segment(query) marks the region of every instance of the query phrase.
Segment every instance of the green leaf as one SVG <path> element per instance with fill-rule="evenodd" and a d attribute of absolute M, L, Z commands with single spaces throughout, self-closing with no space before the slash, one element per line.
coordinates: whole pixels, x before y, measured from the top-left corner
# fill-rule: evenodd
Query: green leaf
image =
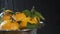
<path fill-rule="evenodd" d="M 34 7 L 34 5 L 32 9 L 31 10 L 33 18 L 35 16 L 37 16 L 43 20 L 45 20 L 45 19 L 40 12 L 36 11 Z"/>
<path fill-rule="evenodd" d="M 24 10 L 23 13 L 27 16 L 31 16 L 31 11 L 27 10 Z"/>
<path fill-rule="evenodd" d="M 8 12 L 11 14 L 16 14 L 16 12 Z"/>
<path fill-rule="evenodd" d="M 2 20 L 0 16 L 0 25 L 2 22 Z"/>
<path fill-rule="evenodd" d="M 33 24 L 27 23 L 27 29 L 33 29 L 38 28 L 38 24 Z"/>
<path fill-rule="evenodd" d="M 31 17 L 34 18 L 35 16 L 35 12 L 34 14 L 35 9 L 34 5 L 31 10 Z"/>
<path fill-rule="evenodd" d="M 45 19 L 40 12 L 36 11 L 35 12 L 36 17 L 37 16 L 43 20 L 45 20 Z"/>
<path fill-rule="evenodd" d="M 17 12 L 12 12 L 12 14 L 15 14 Z"/>

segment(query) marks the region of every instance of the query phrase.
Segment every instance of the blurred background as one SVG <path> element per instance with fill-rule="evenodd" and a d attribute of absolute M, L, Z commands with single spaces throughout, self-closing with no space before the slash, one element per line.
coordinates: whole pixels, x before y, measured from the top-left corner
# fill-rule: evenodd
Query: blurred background
<path fill-rule="evenodd" d="M 0 0 L 0 10 L 3 8 L 8 9 L 16 10 L 21 11 L 25 9 L 27 9 L 31 10 L 32 7 L 35 6 L 35 9 L 42 13 L 42 15 L 46 18 L 45 22 L 44 20 L 45 26 L 40 29 L 37 30 L 37 34 L 59 34 L 59 28 L 60 30 L 59 25 L 59 19 L 60 21 L 59 14 L 59 1 L 51 0 L 8 0 L 8 2 L 6 3 L 7 0 Z M 1 12 L 2 11 L 0 11 L 0 12 Z M 0 31 L 0 33 L 1 33 L 1 32 Z"/>

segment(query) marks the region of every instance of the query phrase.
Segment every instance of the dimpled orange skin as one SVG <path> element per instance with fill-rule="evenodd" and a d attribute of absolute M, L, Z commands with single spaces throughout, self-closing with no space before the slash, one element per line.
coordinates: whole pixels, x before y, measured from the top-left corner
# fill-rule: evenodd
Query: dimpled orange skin
<path fill-rule="evenodd" d="M 25 14 L 23 13 L 16 13 L 16 15 L 13 15 L 13 18 L 17 21 L 24 20 L 22 19 L 26 18 Z"/>
<path fill-rule="evenodd" d="M 19 28 L 19 27 L 18 23 L 14 22 L 12 23 L 11 24 L 11 30 L 18 30 Z"/>
<path fill-rule="evenodd" d="M 33 24 L 37 24 L 38 22 L 37 17 L 32 18 L 29 22 L 29 23 Z"/>
<path fill-rule="evenodd" d="M 11 28 L 10 24 L 11 26 L 10 20 L 7 20 L 7 23 L 2 26 L 2 30 L 12 30 L 9 28 Z"/>
<path fill-rule="evenodd" d="M 27 22 L 29 22 L 31 18 L 29 17 L 25 17 L 27 18 L 24 18 L 20 24 L 20 28 L 24 28 L 22 29 L 26 28 L 27 24 Z"/>
<path fill-rule="evenodd" d="M 8 15 L 3 15 L 2 20 L 10 20 L 11 17 Z"/>
<path fill-rule="evenodd" d="M 10 20 L 12 15 L 13 14 L 8 13 L 4 13 L 3 18 L 2 16 L 2 20 Z"/>
<path fill-rule="evenodd" d="M 19 28 L 18 23 L 9 21 L 7 21 L 7 23 L 2 26 L 2 30 L 18 30 Z"/>

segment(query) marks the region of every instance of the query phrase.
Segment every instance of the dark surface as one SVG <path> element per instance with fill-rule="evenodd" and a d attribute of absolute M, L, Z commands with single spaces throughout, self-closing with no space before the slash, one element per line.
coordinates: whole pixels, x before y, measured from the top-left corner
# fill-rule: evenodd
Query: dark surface
<path fill-rule="evenodd" d="M 31 10 L 32 6 L 34 5 L 36 10 L 40 11 L 44 16 L 46 19 L 45 23 L 44 21 L 45 25 L 42 29 L 38 29 L 37 33 L 38 31 L 38 34 L 59 34 L 59 19 L 60 21 L 59 16 L 59 1 L 51 0 L 13 0 L 16 1 L 15 6 L 17 6 L 13 8 L 16 8 L 13 10 L 18 9 L 18 11 L 23 11 L 21 10 L 27 9 Z M 0 4 L 1 4 L 1 3 L 0 2 Z"/>
<path fill-rule="evenodd" d="M 24 31 L 4 31 L 0 32 L 0 34 L 29 34 L 31 32 L 27 31 L 26 32 Z"/>

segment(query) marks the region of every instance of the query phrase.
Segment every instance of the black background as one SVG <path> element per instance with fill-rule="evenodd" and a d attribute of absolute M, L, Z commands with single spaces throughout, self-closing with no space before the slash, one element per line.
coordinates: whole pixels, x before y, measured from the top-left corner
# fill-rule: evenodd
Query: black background
<path fill-rule="evenodd" d="M 59 34 L 59 19 L 60 21 L 59 14 L 59 1 L 58 0 L 54 1 L 56 0 L 12 0 L 15 2 L 14 6 L 15 4 L 14 10 L 17 9 L 19 10 L 17 11 L 23 11 L 21 10 L 27 9 L 31 10 L 32 6 L 34 5 L 36 10 L 40 11 L 42 14 L 42 16 L 43 14 L 46 19 L 45 23 L 44 21 L 45 25 L 42 29 L 38 29 L 37 33 L 40 34 Z M 2 3 L 3 4 L 5 4 L 0 2 L 0 7 Z M 2 7 L 3 7 L 3 6 L 2 5 Z M 10 8 L 10 7 L 9 6 L 9 8 Z"/>

